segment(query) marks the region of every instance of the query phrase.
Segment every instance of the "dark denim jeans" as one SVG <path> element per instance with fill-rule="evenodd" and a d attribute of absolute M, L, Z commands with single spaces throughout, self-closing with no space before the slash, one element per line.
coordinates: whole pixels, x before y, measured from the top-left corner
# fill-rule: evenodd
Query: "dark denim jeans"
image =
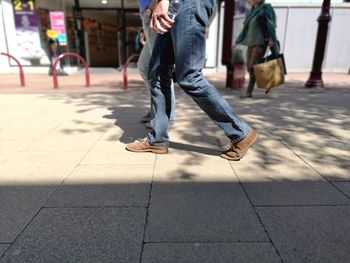
<path fill-rule="evenodd" d="M 171 106 L 171 76 L 174 63 L 178 82 L 181 87 L 199 106 L 225 133 L 233 142 L 239 141 L 246 137 L 250 129 L 249 125 L 238 117 L 226 100 L 221 96 L 215 87 L 210 84 L 204 77 L 202 71 L 205 60 L 206 27 L 207 27 L 215 5 L 215 0 L 183 0 L 183 5 L 170 32 L 162 35 L 158 35 L 150 63 L 149 78 L 152 87 L 151 91 L 152 95 L 152 104 L 155 117 L 151 122 L 152 129 L 148 136 L 148 140 L 153 144 L 158 145 L 168 146 L 169 142 L 168 131 L 169 121 Z"/>

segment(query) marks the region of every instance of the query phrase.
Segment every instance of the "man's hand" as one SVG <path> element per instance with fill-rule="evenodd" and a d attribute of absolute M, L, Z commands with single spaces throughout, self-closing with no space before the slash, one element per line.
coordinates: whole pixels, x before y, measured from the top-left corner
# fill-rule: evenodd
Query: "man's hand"
<path fill-rule="evenodd" d="M 150 28 L 155 32 L 160 33 L 164 33 L 168 32 L 174 23 L 175 21 L 171 19 L 168 15 L 169 5 L 169 0 L 163 0 L 159 1 L 154 11 L 153 12 L 150 24 Z"/>

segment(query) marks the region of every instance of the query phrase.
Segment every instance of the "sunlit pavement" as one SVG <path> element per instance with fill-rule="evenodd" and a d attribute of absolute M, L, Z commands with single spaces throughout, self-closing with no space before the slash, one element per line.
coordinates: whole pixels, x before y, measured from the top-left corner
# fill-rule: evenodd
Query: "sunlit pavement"
<path fill-rule="evenodd" d="M 177 118 L 169 132 L 171 140 L 170 151 L 168 155 L 138 154 L 125 151 L 126 143 L 146 136 L 148 130 L 138 120 L 149 108 L 149 95 L 135 71 L 131 71 L 129 92 L 123 92 L 121 72 L 99 70 L 91 73 L 92 87 L 85 89 L 83 73 L 59 79 L 60 88 L 54 91 L 51 78 L 46 75 L 28 75 L 26 88 L 19 88 L 17 75 L 0 75 L 0 262 L 209 262 L 350 262 L 350 74 L 325 74 L 326 90 L 310 90 L 303 88 L 307 74 L 289 74 L 286 84 L 267 95 L 256 89 L 254 99 L 239 100 L 240 90 L 223 89 L 225 74 L 210 75 L 211 79 L 241 117 L 247 121 L 260 132 L 259 140 L 241 162 L 229 162 L 219 157 L 220 149 L 228 143 L 224 135 L 182 90 L 177 87 Z"/>

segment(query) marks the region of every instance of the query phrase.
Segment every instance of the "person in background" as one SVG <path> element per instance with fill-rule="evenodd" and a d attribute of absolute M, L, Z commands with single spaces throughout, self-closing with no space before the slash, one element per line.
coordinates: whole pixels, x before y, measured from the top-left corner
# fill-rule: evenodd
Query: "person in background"
<path fill-rule="evenodd" d="M 148 79 L 149 64 L 156 40 L 158 34 L 154 32 L 150 29 L 150 22 L 152 13 L 157 4 L 157 0 L 139 0 L 140 12 L 142 20 L 142 24 L 144 35 L 146 40 L 140 55 L 137 66 L 141 76 L 144 81 L 147 87 L 151 92 L 151 85 Z M 173 81 L 170 88 L 171 90 L 171 109 L 170 120 L 174 122 L 176 115 L 176 106 L 174 86 Z M 141 122 L 146 123 L 147 127 L 150 127 L 150 121 L 154 118 L 154 114 L 152 112 L 152 100 L 150 100 L 151 107 L 150 108 L 146 115 L 141 118 Z"/>
<path fill-rule="evenodd" d="M 273 53 L 279 54 L 279 46 L 276 35 L 276 15 L 271 5 L 265 3 L 265 0 L 250 0 L 252 8 L 245 18 L 243 30 L 236 39 L 236 44 L 240 44 L 248 47 L 246 65 L 247 63 L 247 69 L 249 73 L 249 83 L 245 94 L 240 97 L 243 98 L 251 98 L 255 84 L 255 77 L 253 67 L 254 63 L 265 55 L 267 47 L 269 47 Z"/>
<path fill-rule="evenodd" d="M 134 152 L 147 152 L 159 154 L 168 153 L 169 141 L 168 131 L 169 123 L 169 88 L 174 62 L 175 64 L 177 81 L 181 87 L 198 105 L 224 132 L 231 142 L 230 147 L 222 152 L 221 157 L 233 161 L 239 161 L 258 138 L 258 132 L 237 116 L 232 108 L 213 85 L 208 82 L 203 75 L 203 69 L 205 58 L 206 30 L 215 8 L 216 0 L 200 0 L 182 1 L 182 8 L 176 17 L 175 21 L 168 16 L 169 0 L 158 0 L 158 4 L 153 13 L 151 21 L 151 27 L 155 32 L 162 33 L 158 35 L 157 41 L 150 64 L 150 79 L 152 87 L 151 91 L 155 117 L 152 121 L 151 131 L 145 139 L 141 139 L 127 145 L 125 149 Z"/>
<path fill-rule="evenodd" d="M 141 28 L 137 33 L 135 37 L 135 49 L 137 54 L 140 54 L 142 51 L 143 47 L 145 44 L 145 38 L 143 30 L 143 28 Z"/>

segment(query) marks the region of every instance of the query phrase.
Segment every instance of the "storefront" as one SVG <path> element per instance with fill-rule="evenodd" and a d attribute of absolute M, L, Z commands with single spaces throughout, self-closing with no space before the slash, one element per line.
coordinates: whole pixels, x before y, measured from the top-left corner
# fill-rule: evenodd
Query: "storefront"
<path fill-rule="evenodd" d="M 37 67 L 46 67 L 50 65 L 50 58 L 57 53 L 70 52 L 78 53 L 87 59 L 90 66 L 105 67 L 119 67 L 127 57 L 135 52 L 134 39 L 141 25 L 138 9 L 138 2 L 136 1 L 111 0 L 104 1 L 88 0 L 2 0 L 1 5 L 1 20 L 4 37 L 0 42 L 0 51 L 5 51 L 17 57 L 24 66 Z M 72 65 L 76 63 L 75 59 L 68 58 L 64 63 Z M 13 62 L 10 62 L 10 66 L 14 66 Z"/>

